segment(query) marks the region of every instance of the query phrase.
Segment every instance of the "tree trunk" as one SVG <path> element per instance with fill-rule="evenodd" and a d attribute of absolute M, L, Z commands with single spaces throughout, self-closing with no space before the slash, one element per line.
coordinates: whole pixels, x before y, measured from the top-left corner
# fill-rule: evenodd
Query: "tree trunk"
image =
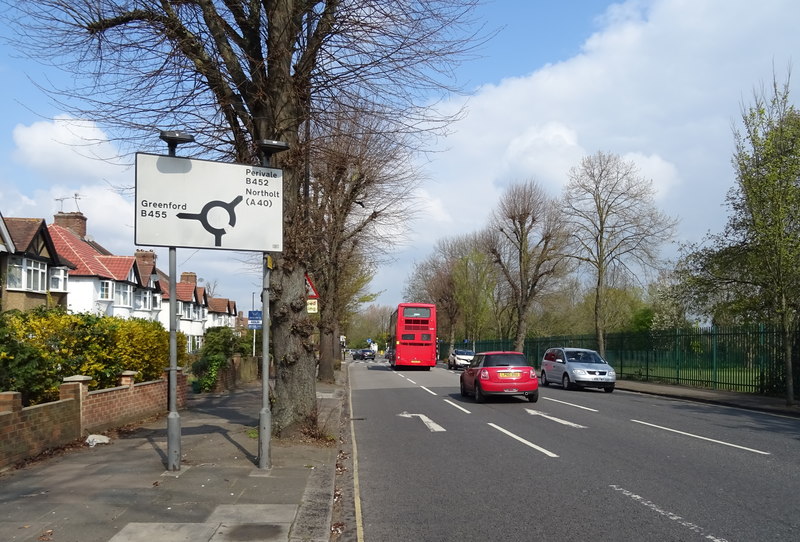
<path fill-rule="evenodd" d="M 273 349 L 276 369 L 275 402 L 272 419 L 273 425 L 273 432 L 277 435 L 291 434 L 300 429 L 302 425 L 311 415 L 316 405 L 316 365 L 311 338 L 314 327 L 306 315 L 305 274 L 303 268 L 287 266 L 273 274 L 275 291 L 283 293 L 277 297 L 272 319 Z"/>
<path fill-rule="evenodd" d="M 320 334 L 319 355 L 319 370 L 317 376 L 318 381 L 323 382 L 331 383 L 335 382 L 335 374 L 334 369 L 338 340 L 333 330 L 327 325 L 319 325 Z"/>

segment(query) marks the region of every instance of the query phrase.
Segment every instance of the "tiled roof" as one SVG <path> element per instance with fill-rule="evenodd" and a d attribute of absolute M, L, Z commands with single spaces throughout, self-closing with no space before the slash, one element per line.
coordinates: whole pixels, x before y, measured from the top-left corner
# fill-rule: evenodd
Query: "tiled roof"
<path fill-rule="evenodd" d="M 134 256 L 104 256 L 97 256 L 97 260 L 102 263 L 111 273 L 114 279 L 120 281 L 126 281 L 136 261 Z"/>
<path fill-rule="evenodd" d="M 196 298 L 196 287 L 194 283 L 186 282 L 178 282 L 176 285 L 176 293 L 178 301 L 189 302 L 195 302 Z"/>
<path fill-rule="evenodd" d="M 4 216 L 3 220 L 12 242 L 15 248 L 17 253 L 27 253 L 35 250 L 34 241 L 41 232 L 52 260 L 59 265 L 64 265 L 74 268 L 75 266 L 66 254 L 61 252 L 55 244 L 44 220 L 40 218 L 21 218 L 17 217 L 5 218 Z"/>
<path fill-rule="evenodd" d="M 43 219 L 39 218 L 22 218 L 12 217 L 4 219 L 6 226 L 13 241 L 16 246 L 18 251 L 25 252 L 29 249 L 33 240 L 41 228 L 45 223 Z"/>
<path fill-rule="evenodd" d="M 208 306 L 209 312 L 221 313 L 230 314 L 229 309 L 229 300 L 225 298 L 218 298 L 208 297 Z"/>
<path fill-rule="evenodd" d="M 102 279 L 116 279 L 115 273 L 106 266 L 106 262 L 101 260 L 102 255 L 92 246 L 80 238 L 70 230 L 59 225 L 51 224 L 48 229 L 58 252 L 76 265 L 76 269 L 70 271 L 70 275 L 81 276 L 96 276 Z"/>

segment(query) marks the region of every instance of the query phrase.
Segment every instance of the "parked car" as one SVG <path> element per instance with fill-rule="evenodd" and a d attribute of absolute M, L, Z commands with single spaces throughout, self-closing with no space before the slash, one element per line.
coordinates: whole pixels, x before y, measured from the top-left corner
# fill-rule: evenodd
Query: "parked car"
<path fill-rule="evenodd" d="M 560 383 L 565 390 L 574 387 L 583 388 L 587 387 L 600 388 L 609 393 L 614 391 L 616 379 L 615 370 L 596 351 L 587 349 L 559 347 L 549 349 L 544 353 L 541 369 L 541 382 L 543 386 L 547 386 L 551 383 Z"/>
<path fill-rule="evenodd" d="M 454 349 L 450 354 L 448 360 L 448 369 L 452 369 L 463 368 L 469 365 L 473 359 L 475 354 L 472 350 Z"/>
<path fill-rule="evenodd" d="M 500 351 L 476 353 L 470 364 L 460 375 L 460 390 L 462 397 L 472 395 L 477 402 L 484 402 L 487 396 L 497 395 L 514 396 L 524 396 L 531 402 L 537 402 L 539 397 L 537 372 L 535 368 L 522 352 Z"/>
<path fill-rule="evenodd" d="M 371 349 L 361 349 L 355 351 L 352 356 L 354 360 L 375 360 L 375 352 Z"/>

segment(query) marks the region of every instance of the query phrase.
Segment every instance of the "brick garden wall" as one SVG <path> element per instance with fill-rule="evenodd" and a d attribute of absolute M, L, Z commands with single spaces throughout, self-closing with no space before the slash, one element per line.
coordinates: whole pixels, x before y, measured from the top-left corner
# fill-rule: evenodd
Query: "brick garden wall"
<path fill-rule="evenodd" d="M 46 450 L 67 444 L 94 432 L 98 432 L 136 422 L 168 411 L 168 376 L 156 381 L 135 383 L 133 378 L 134 372 L 130 371 L 122 375 L 119 387 L 103 390 L 88 391 L 89 377 L 77 376 L 66 378 L 60 389 L 60 401 L 23 408 L 20 392 L 0 392 L 0 469 L 6 468 Z M 186 404 L 186 376 L 178 370 L 177 379 L 177 404 L 180 409 Z"/>

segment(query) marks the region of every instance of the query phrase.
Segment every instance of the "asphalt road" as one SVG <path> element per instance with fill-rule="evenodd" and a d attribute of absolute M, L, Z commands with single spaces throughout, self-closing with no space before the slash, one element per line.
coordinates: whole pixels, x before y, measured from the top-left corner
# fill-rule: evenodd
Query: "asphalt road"
<path fill-rule="evenodd" d="M 350 377 L 353 426 L 356 516 L 361 539 L 369 542 L 471 540 L 529 541 L 534 540 L 580 541 L 591 540 L 714 540 L 718 541 L 797 540 L 800 529 L 800 445 L 800 419 L 626 392 L 567 391 L 555 386 L 541 389 L 538 404 L 517 398 L 495 399 L 481 405 L 459 395 L 458 372 L 438 367 L 430 371 L 394 371 L 380 361 L 351 364 Z"/>

